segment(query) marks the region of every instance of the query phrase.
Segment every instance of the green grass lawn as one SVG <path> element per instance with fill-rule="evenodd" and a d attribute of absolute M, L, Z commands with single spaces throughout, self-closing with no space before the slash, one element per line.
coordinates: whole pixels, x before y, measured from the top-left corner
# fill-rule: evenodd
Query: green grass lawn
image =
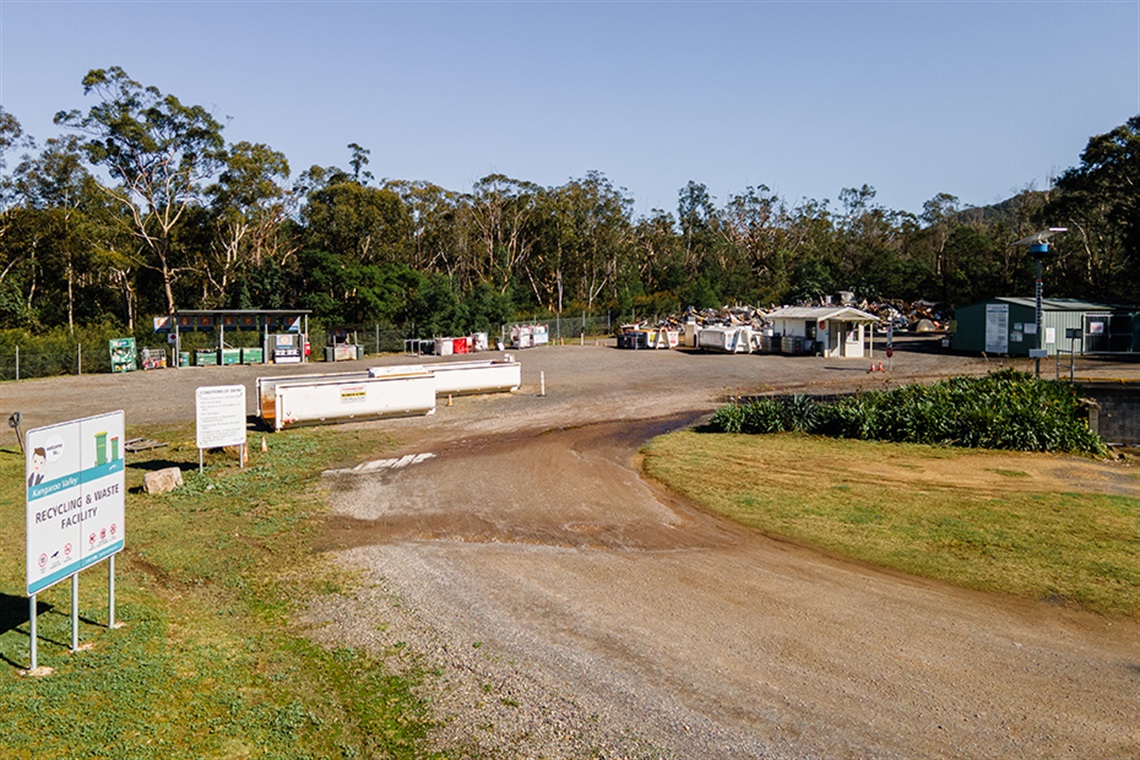
<path fill-rule="evenodd" d="M 116 619 L 126 625 L 108 631 L 106 562 L 80 573 L 80 642 L 91 649 L 70 654 L 70 581 L 40 593 L 38 664 L 55 670 L 43 679 L 19 675 L 29 662 L 29 632 L 24 561 L 24 459 L 15 447 L 0 451 L 0 747 L 5 758 L 426 757 L 427 708 L 415 688 L 426 676 L 411 658 L 396 670 L 358 650 L 319 648 L 290 626 L 291 611 L 314 595 L 339 591 L 352 582 L 310 551 L 325 506 L 319 472 L 327 466 L 391 449 L 391 442 L 377 434 L 334 429 L 304 429 L 270 437 L 269 453 L 259 452 L 260 437 L 252 439 L 251 462 L 240 470 L 234 456 L 208 452 L 206 474 L 198 475 L 192 428 L 127 431 L 172 442 L 173 446 L 127 457 L 126 548 L 117 558 Z M 174 493 L 151 497 L 139 492 L 145 467 L 183 465 L 186 485 Z"/>
<path fill-rule="evenodd" d="M 1068 603 L 1106 614 L 1133 616 L 1140 614 L 1140 473 L 1131 473 L 1132 496 L 1043 489 L 1036 485 L 1038 466 L 1016 467 L 1018 461 L 1039 465 L 1051 455 L 1016 454 L 834 439 L 793 434 L 759 435 L 718 434 L 684 431 L 657 438 L 643 450 L 646 473 L 700 505 L 770 535 L 787 537 L 853 558 L 971 588 Z"/>

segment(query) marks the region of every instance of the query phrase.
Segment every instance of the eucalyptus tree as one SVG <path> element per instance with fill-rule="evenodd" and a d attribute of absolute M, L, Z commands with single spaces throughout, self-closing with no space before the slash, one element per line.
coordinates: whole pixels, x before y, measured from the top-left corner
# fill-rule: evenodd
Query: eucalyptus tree
<path fill-rule="evenodd" d="M 755 282 L 757 292 L 763 300 L 770 300 L 786 288 L 787 282 L 783 239 L 785 235 L 786 210 L 783 201 L 764 184 L 746 187 L 744 192 L 730 196 L 722 213 L 721 233 L 732 248 L 742 256 Z"/>
<path fill-rule="evenodd" d="M 368 165 L 371 151 L 354 142 L 347 144 L 347 147 L 350 151 L 350 159 L 349 164 L 353 171 L 353 181 L 362 184 L 367 184 L 368 180 L 374 179 L 372 173 L 363 168 Z"/>
<path fill-rule="evenodd" d="M 348 265 L 405 260 L 413 225 L 411 214 L 398 193 L 387 187 L 381 188 L 367 187 L 350 180 L 330 184 L 309 194 L 302 215 L 307 224 L 307 245 L 339 255 Z"/>
<path fill-rule="evenodd" d="M 225 157 L 225 164 L 216 181 L 206 190 L 210 201 L 208 222 L 211 232 L 209 243 L 199 249 L 204 255 L 202 272 L 214 299 L 219 304 L 225 303 L 235 282 L 256 275 L 266 261 L 278 262 L 296 247 L 281 231 L 289 215 L 293 198 L 287 186 L 290 170 L 285 155 L 266 145 L 242 141 L 229 147 Z"/>
<path fill-rule="evenodd" d="M 676 231 L 676 221 L 672 214 L 661 209 L 652 209 L 648 215 L 637 220 L 634 231 L 635 251 L 634 261 L 638 278 L 644 290 L 651 293 L 667 292 L 676 296 L 688 278 L 684 268 L 684 258 L 682 245 Z"/>
<path fill-rule="evenodd" d="M 22 126 L 16 117 L 0 106 L 0 290 L 4 288 L 5 281 L 13 271 L 27 260 L 28 255 L 27 250 L 20 246 L 5 245 L 5 237 L 12 222 L 13 211 L 19 202 L 19 193 L 11 177 L 6 173 L 9 157 L 17 151 L 34 147 L 34 141 L 24 133 Z M 4 298 L 0 291 L 0 299 Z"/>
<path fill-rule="evenodd" d="M 820 200 L 808 198 L 800 201 L 790 212 L 787 229 L 788 237 L 787 245 L 790 273 L 789 287 L 784 301 L 797 302 L 822 298 L 836 290 L 834 263 L 837 257 L 835 228 L 829 200 Z"/>
<path fill-rule="evenodd" d="M 1110 131 L 1090 138 L 1080 157 L 1080 164 L 1067 170 L 1057 179 L 1055 191 L 1036 218 L 1038 225 L 1066 225 L 1071 232 L 1056 239 L 1055 249 L 1059 258 L 1055 265 L 1063 269 L 1067 281 L 1079 288 L 1082 295 L 1136 301 L 1140 290 L 1140 114 Z"/>
<path fill-rule="evenodd" d="M 711 255 L 718 243 L 720 221 L 714 201 L 706 185 L 691 180 L 678 191 L 678 221 L 685 251 L 685 265 L 688 275 L 695 278 L 700 275 L 705 259 Z"/>
<path fill-rule="evenodd" d="M 604 292 L 614 293 L 626 269 L 637 269 L 630 266 L 634 240 L 632 217 L 633 200 L 623 188 L 616 188 L 601 172 L 591 171 L 585 177 L 572 180 L 559 190 L 566 200 L 564 210 L 570 214 L 562 219 L 569 256 L 564 258 L 565 267 L 574 284 L 574 294 L 590 310 Z M 562 309 L 563 295 L 560 271 L 558 309 Z"/>
<path fill-rule="evenodd" d="M 7 210 L 13 201 L 12 186 L 6 174 L 9 156 L 15 151 L 34 147 L 34 141 L 25 134 L 21 125 L 17 118 L 0 105 L 0 214 Z"/>
<path fill-rule="evenodd" d="M 126 210 L 133 234 L 139 239 L 140 266 L 159 273 L 168 314 L 177 308 L 173 283 L 187 268 L 173 244 L 177 227 L 190 207 L 204 203 L 204 185 L 224 166 L 225 154 L 221 124 L 202 106 L 184 104 L 176 97 L 131 79 L 120 66 L 91 70 L 82 80 L 85 95 L 93 95 L 98 101 L 84 113 L 77 109 L 56 114 L 55 122 L 83 136 L 81 147 L 90 163 L 105 170 L 114 184 L 102 184 L 103 190 Z"/>
<path fill-rule="evenodd" d="M 939 193 L 924 203 L 921 219 L 925 225 L 925 236 L 929 238 L 931 251 L 930 265 L 935 275 L 941 277 L 945 269 L 946 244 L 958 223 L 958 216 L 960 212 L 960 202 L 958 197 L 947 193 Z"/>
<path fill-rule="evenodd" d="M 48 304 L 64 305 L 67 327 L 74 329 L 77 279 L 81 286 L 90 284 L 101 275 L 91 242 L 92 226 L 105 216 L 89 213 L 99 205 L 97 183 L 84 165 L 77 137 L 49 138 L 39 155 L 27 155 L 16 168 L 11 181 L 11 187 L 22 208 L 26 221 L 32 222 L 31 239 L 23 241 L 20 246 L 29 258 L 34 270 L 28 279 L 27 308 L 32 308 L 40 271 L 44 274 L 43 288 Z"/>
<path fill-rule="evenodd" d="M 442 273 L 463 287 L 468 286 L 465 262 L 470 259 L 466 254 L 468 243 L 464 228 L 463 207 L 459 194 L 426 181 L 403 181 L 389 180 L 384 187 L 397 193 L 408 210 L 411 220 L 407 250 L 409 254 L 407 264 L 415 270 Z"/>
<path fill-rule="evenodd" d="M 514 276 L 522 275 L 537 238 L 534 220 L 542 189 L 534 183 L 512 179 L 501 174 L 491 174 L 476 182 L 467 200 L 478 246 L 474 252 L 473 268 L 480 281 L 488 283 L 502 295 L 510 291 Z"/>

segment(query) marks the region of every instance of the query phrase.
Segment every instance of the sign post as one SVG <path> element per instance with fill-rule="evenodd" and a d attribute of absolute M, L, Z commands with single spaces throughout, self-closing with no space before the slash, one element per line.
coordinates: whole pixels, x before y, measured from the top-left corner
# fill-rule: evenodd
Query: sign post
<path fill-rule="evenodd" d="M 231 385 L 229 386 L 207 386 L 199 387 L 196 392 L 196 440 L 199 451 L 200 474 L 203 469 L 203 460 L 202 453 L 204 449 L 231 446 L 239 446 L 239 465 L 243 467 L 246 456 L 246 415 L 245 385 Z"/>
<path fill-rule="evenodd" d="M 27 592 L 30 598 L 31 668 L 36 669 L 36 594 L 66 578 L 72 578 L 72 650 L 78 649 L 78 572 L 122 550 L 125 542 L 124 417 L 122 410 L 110 413 L 29 430 L 26 437 L 26 562 Z M 112 564 L 109 584 L 113 588 L 113 568 Z"/>
<path fill-rule="evenodd" d="M 888 321 L 886 329 L 886 355 L 888 359 L 888 372 L 893 368 L 893 334 L 894 330 L 892 321 Z"/>

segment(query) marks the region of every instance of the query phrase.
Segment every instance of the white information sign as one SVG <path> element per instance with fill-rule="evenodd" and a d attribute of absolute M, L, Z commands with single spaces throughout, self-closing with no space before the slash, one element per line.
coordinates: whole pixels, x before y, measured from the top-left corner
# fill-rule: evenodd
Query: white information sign
<path fill-rule="evenodd" d="M 989 353 L 1002 354 L 1008 353 L 1009 333 L 1009 313 L 1008 304 L 986 304 L 985 331 L 985 351 Z"/>
<path fill-rule="evenodd" d="M 196 439 L 198 449 L 204 449 L 244 445 L 246 441 L 246 424 L 247 420 L 245 390 L 244 384 L 229 386 L 209 386 L 199 387 L 196 392 Z"/>
<path fill-rule="evenodd" d="M 121 550 L 125 542 L 124 413 L 119 411 L 31 430 L 26 434 L 26 540 L 27 592 L 30 596 Z"/>

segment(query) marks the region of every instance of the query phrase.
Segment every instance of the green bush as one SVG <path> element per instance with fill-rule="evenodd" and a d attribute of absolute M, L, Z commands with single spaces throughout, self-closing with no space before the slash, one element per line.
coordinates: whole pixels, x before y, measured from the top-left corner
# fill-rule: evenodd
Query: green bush
<path fill-rule="evenodd" d="M 1104 453 L 1104 445 L 1090 429 L 1075 390 L 1069 383 L 1034 379 L 1031 375 L 1004 369 L 981 378 L 952 378 L 929 386 L 909 385 L 890 391 L 871 391 L 832 403 L 821 404 L 799 395 L 786 400 L 766 399 L 726 406 L 716 412 L 711 421 L 713 428 L 726 432 L 759 433 L 798 431 L 849 438 L 1011 450 Z"/>

